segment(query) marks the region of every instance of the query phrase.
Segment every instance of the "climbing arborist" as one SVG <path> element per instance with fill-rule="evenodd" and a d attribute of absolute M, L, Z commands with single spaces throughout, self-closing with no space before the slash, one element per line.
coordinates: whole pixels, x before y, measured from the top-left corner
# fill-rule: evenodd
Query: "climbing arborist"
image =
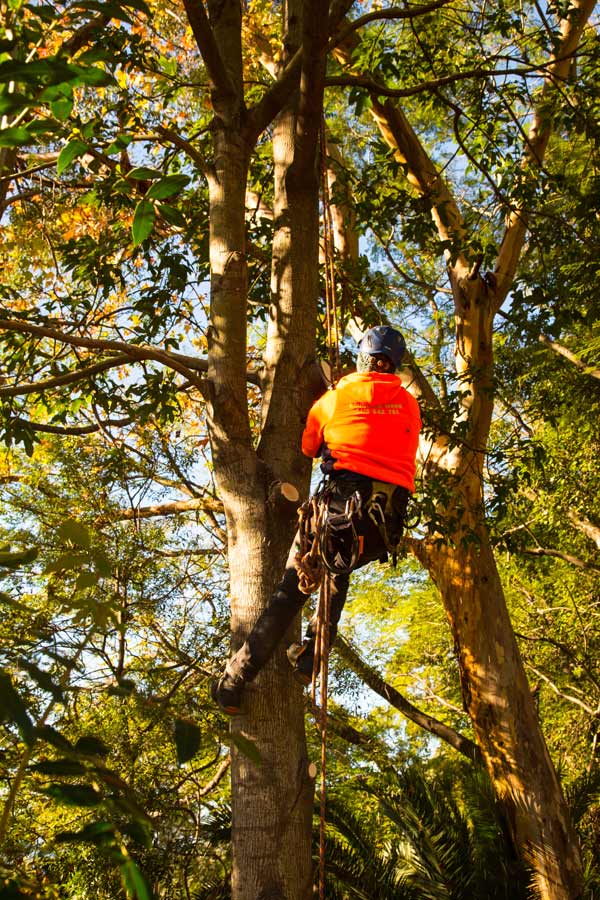
<path fill-rule="evenodd" d="M 395 372 L 401 364 L 406 348 L 401 332 L 389 326 L 378 326 L 368 331 L 360 342 L 355 372 L 342 378 L 334 389 L 323 395 L 310 409 L 302 439 L 302 452 L 309 457 L 322 456 L 321 468 L 325 476 L 316 499 L 326 505 L 327 535 L 312 534 L 312 540 L 321 541 L 330 593 L 329 648 L 333 643 L 348 589 L 350 572 L 373 560 L 385 560 L 390 552 L 394 554 L 402 536 L 408 500 L 414 489 L 415 460 L 421 423 L 417 401 L 405 390 Z M 298 569 L 299 537 L 297 533 L 288 558 L 284 575 L 268 606 L 261 614 L 244 644 L 227 664 L 223 675 L 211 684 L 211 695 L 221 710 L 230 715 L 239 714 L 245 684 L 253 680 L 270 658 L 292 621 L 308 598 L 301 588 Z M 307 685 L 312 677 L 315 648 L 316 621 L 309 622 L 305 640 L 288 648 L 287 655 L 298 679 Z"/>

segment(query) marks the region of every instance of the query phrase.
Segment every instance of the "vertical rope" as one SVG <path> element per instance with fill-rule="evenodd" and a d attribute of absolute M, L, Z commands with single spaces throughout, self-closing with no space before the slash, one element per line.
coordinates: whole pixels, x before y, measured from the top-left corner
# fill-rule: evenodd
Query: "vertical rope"
<path fill-rule="evenodd" d="M 341 372 L 339 346 L 340 338 L 338 320 L 337 295 L 335 277 L 334 252 L 333 225 L 327 169 L 327 156 L 325 132 L 325 121 L 324 115 L 321 122 L 320 141 L 322 196 L 323 218 L 323 237 L 325 272 L 326 328 L 328 349 L 333 383 L 338 382 Z"/>
<path fill-rule="evenodd" d="M 317 632 L 315 644 L 315 658 L 311 691 L 313 707 L 316 706 L 316 690 L 317 674 L 320 678 L 320 708 L 319 725 L 321 733 L 320 813 L 319 832 L 319 900 L 325 900 L 325 845 L 327 777 L 327 719 L 328 697 L 328 675 L 330 604 L 330 577 L 326 572 L 321 583 L 317 615 Z"/>

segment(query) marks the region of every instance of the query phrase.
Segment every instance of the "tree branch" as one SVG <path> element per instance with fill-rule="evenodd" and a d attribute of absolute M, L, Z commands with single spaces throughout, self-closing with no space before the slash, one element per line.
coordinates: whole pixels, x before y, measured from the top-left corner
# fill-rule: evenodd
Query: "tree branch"
<path fill-rule="evenodd" d="M 129 355 L 121 354 L 83 369 L 67 373 L 38 382 L 24 383 L 0 387 L 0 397 L 7 397 L 18 396 L 33 393 L 41 393 L 48 389 L 75 383 L 112 368 L 131 362 Z"/>
<path fill-rule="evenodd" d="M 442 7 L 450 4 L 454 0 L 437 0 L 428 4 L 402 8 L 394 7 L 379 10 L 368 13 L 352 21 L 331 37 L 330 48 L 342 43 L 355 31 L 374 21 L 389 20 L 412 19 L 423 15 L 427 15 Z"/>
<path fill-rule="evenodd" d="M 584 374 L 600 380 L 600 369 L 589 366 L 565 346 L 552 340 L 544 335 L 539 335 L 538 341 L 565 358 Z"/>
<path fill-rule="evenodd" d="M 544 548 L 538 547 L 536 548 L 521 549 L 520 552 L 532 556 L 546 556 L 559 559 L 577 568 L 587 570 L 600 571 L 600 565 L 589 561 L 586 561 L 567 553 L 549 548 Z"/>
<path fill-rule="evenodd" d="M 600 551 L 600 528 L 585 517 L 580 515 L 569 509 L 567 512 L 567 517 L 574 527 L 593 541 Z"/>
<path fill-rule="evenodd" d="M 433 218 L 441 240 L 452 244 L 454 265 L 458 275 L 466 275 L 470 269 L 468 260 L 458 249 L 464 244 L 465 225 L 456 201 L 401 109 L 389 99 L 382 103 L 377 92 L 380 86 L 374 89 L 369 91 L 372 103 L 371 112 L 384 139 L 393 151 L 396 159 L 407 168 L 406 179 L 419 193 L 430 201 Z M 353 68 L 352 53 L 359 43 L 357 36 L 353 34 L 334 51 L 339 62 L 349 68 Z"/>
<path fill-rule="evenodd" d="M 203 390 L 205 383 L 194 374 L 194 372 L 208 372 L 208 363 L 206 359 L 172 352 L 148 345 L 137 345 L 119 341 L 81 337 L 61 331 L 52 327 L 36 325 L 26 320 L 14 319 L 0 319 L 0 331 L 5 330 L 48 338 L 64 344 L 122 354 L 130 361 L 154 360 L 180 373 L 196 388 Z M 246 374 L 247 381 L 261 387 L 260 373 L 255 370 L 248 370 Z M 0 396 L 4 392 L 0 387 Z"/>
<path fill-rule="evenodd" d="M 207 795 L 209 793 L 217 786 L 229 769 L 231 762 L 231 757 L 229 754 L 223 761 L 212 778 L 198 791 L 198 796 L 202 797 Z"/>
<path fill-rule="evenodd" d="M 203 510 L 219 514 L 223 514 L 223 506 L 220 500 L 206 495 L 205 496 L 188 500 L 174 501 L 141 507 L 122 510 L 110 517 L 110 521 L 127 521 L 174 515 L 185 512 Z"/>
<path fill-rule="evenodd" d="M 252 145 L 265 128 L 269 125 L 285 105 L 291 94 L 299 85 L 302 70 L 306 57 L 306 53 L 311 52 L 308 44 L 296 51 L 283 70 L 277 80 L 267 91 L 256 105 L 249 110 L 247 118 L 247 131 L 246 140 L 251 141 Z M 328 22 L 329 35 L 338 25 L 352 5 L 353 0 L 339 0 L 332 4 Z M 318 19 L 323 16 L 323 6 L 317 2 L 315 15 Z"/>
<path fill-rule="evenodd" d="M 567 517 L 577 530 L 584 534 L 594 542 L 600 550 L 600 528 L 592 522 L 586 517 L 569 508 L 567 511 Z M 525 497 L 534 503 L 539 502 L 543 502 L 542 496 L 531 488 L 524 488 L 523 493 Z"/>
<path fill-rule="evenodd" d="M 280 76 L 266 92 L 258 103 L 249 109 L 246 122 L 246 140 L 253 146 L 259 136 L 278 114 L 298 85 L 302 66 L 303 52 L 301 47 L 292 57 L 282 72 Z"/>
<path fill-rule="evenodd" d="M 213 34 L 207 13 L 205 9 L 203 0 L 183 0 L 183 5 L 195 39 L 205 65 L 211 86 L 212 92 L 223 98 L 236 98 L 236 91 L 228 73 Z"/>
<path fill-rule="evenodd" d="M 359 655 L 339 633 L 334 646 L 341 656 L 368 686 L 397 709 L 407 718 L 436 737 L 442 740 L 473 762 L 481 764 L 482 758 L 478 747 L 474 742 L 457 732 L 451 727 L 424 713 L 414 706 L 394 688 L 382 679 L 380 675 L 362 659 Z"/>
<path fill-rule="evenodd" d="M 176 355 L 149 345 L 134 345 L 119 341 L 79 337 L 47 326 L 41 326 L 33 324 L 25 320 L 13 319 L 0 319 L 0 330 L 7 330 L 19 333 L 30 334 L 51 339 L 67 345 L 124 353 L 131 359 L 136 360 L 150 359 L 162 363 L 183 375 L 200 389 L 201 383 L 193 373 L 190 362 L 194 364 L 194 368 L 206 370 L 207 366 L 199 360 L 181 355 Z"/>
<path fill-rule="evenodd" d="M 578 698 L 562 692 L 552 680 L 533 665 L 526 662 L 525 665 L 547 684 L 558 696 L 580 707 L 591 716 L 596 716 L 598 712 Z"/>
<path fill-rule="evenodd" d="M 578 48 L 583 30 L 594 8 L 596 0 L 571 0 L 568 17 L 560 22 L 561 39 L 555 53 L 551 55 L 545 81 L 537 104 L 533 112 L 533 121 L 527 140 L 522 162 L 523 178 L 528 168 L 540 169 L 552 130 L 552 121 L 548 116 L 548 97 L 556 82 L 565 81 L 568 76 L 573 56 Z M 522 202 L 507 217 L 504 234 L 495 265 L 496 293 L 495 310 L 499 309 L 511 287 L 516 271 L 527 228 L 528 212 Z"/>
<path fill-rule="evenodd" d="M 21 417 L 11 417 L 8 421 L 22 426 L 32 431 L 37 432 L 50 434 L 79 436 L 88 435 L 97 432 L 105 427 L 123 427 L 131 424 L 134 420 L 128 417 L 123 419 L 102 421 L 97 424 L 92 424 L 85 426 L 63 426 L 40 423 L 36 423 Z"/>
<path fill-rule="evenodd" d="M 367 76 L 355 75 L 329 76 L 326 80 L 326 86 L 339 86 L 362 87 L 375 95 L 393 98 L 401 98 L 414 96 L 429 91 L 433 92 L 446 85 L 465 80 L 480 78 L 512 76 L 522 76 L 533 73 L 539 73 L 547 68 L 550 64 L 499 70 L 495 69 L 472 69 L 450 74 L 406 88 L 390 88 Z"/>

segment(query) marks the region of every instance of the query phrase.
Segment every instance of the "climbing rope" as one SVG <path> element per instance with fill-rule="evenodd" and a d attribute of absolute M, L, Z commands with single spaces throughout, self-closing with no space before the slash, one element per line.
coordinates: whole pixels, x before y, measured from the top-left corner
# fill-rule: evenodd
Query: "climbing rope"
<path fill-rule="evenodd" d="M 299 579 L 299 590 L 308 596 L 318 589 L 323 580 L 324 566 L 320 554 L 320 544 L 314 537 L 322 526 L 324 510 L 320 501 L 321 497 L 317 493 L 301 505 L 298 511 L 299 523 L 298 531 L 299 535 L 298 549 L 295 558 L 295 565 Z"/>
<path fill-rule="evenodd" d="M 320 711 L 319 724 L 321 735 L 320 811 L 319 822 L 319 900 L 325 900 L 325 842 L 327 775 L 326 767 L 327 763 L 327 718 L 328 696 L 328 670 L 330 623 L 330 577 L 324 577 L 321 584 L 317 616 L 317 630 L 315 660 L 312 679 L 311 692 L 313 708 L 316 708 L 317 678 L 317 669 L 320 676 Z"/>
<path fill-rule="evenodd" d="M 362 548 L 352 518 L 360 512 L 360 496 L 357 491 L 347 500 L 343 514 L 352 530 L 352 549 L 349 564 L 344 566 L 329 558 L 328 547 L 330 532 L 329 499 L 328 485 L 325 480 L 313 495 L 299 507 L 299 539 L 295 562 L 299 580 L 299 589 L 307 595 L 319 588 L 319 596 L 311 693 L 313 709 L 316 709 L 317 677 L 320 677 L 320 713 L 318 719 L 321 737 L 320 814 L 319 837 L 319 900 L 325 900 L 325 847 L 327 738 L 328 670 L 330 623 L 331 574 L 350 572 L 356 564 Z"/>
<path fill-rule="evenodd" d="M 299 590 L 308 595 L 319 589 L 319 598 L 317 610 L 317 626 L 315 638 L 315 653 L 311 689 L 312 706 L 316 709 L 317 673 L 319 673 L 321 687 L 319 725 L 321 736 L 320 813 L 319 838 L 319 900 L 325 900 L 325 841 L 326 793 L 327 717 L 328 651 L 330 623 L 330 581 L 321 553 L 322 543 L 320 536 L 325 529 L 328 505 L 324 495 L 324 491 L 318 490 L 314 495 L 302 504 L 298 511 L 299 521 L 299 544 L 295 559 L 295 563 L 299 579 Z"/>
<path fill-rule="evenodd" d="M 323 220 L 323 240 L 325 271 L 325 286 L 326 316 L 325 321 L 329 359 L 332 376 L 332 385 L 339 380 L 341 373 L 341 368 L 339 347 L 340 339 L 338 319 L 336 280 L 335 275 L 333 225 L 327 166 L 326 130 L 324 114 L 321 121 L 320 136 L 320 146 Z"/>

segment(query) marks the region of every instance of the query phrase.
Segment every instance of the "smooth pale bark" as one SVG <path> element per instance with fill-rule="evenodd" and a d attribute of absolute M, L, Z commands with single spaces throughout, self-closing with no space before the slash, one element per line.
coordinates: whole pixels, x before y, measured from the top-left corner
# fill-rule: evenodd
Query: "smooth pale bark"
<path fill-rule="evenodd" d="M 441 543 L 430 547 L 428 566 L 433 579 L 441 592 L 456 645 L 464 703 L 472 721 L 476 738 L 497 793 L 509 818 L 514 841 L 534 867 L 537 888 L 541 897 L 573 900 L 581 893 L 581 871 L 576 837 L 569 821 L 566 804 L 540 729 L 525 672 L 512 629 L 488 534 L 479 509 L 472 509 L 470 497 L 477 495 L 477 486 L 467 484 L 477 476 L 462 471 L 453 504 L 446 512 L 462 520 L 455 544 Z"/>
<path fill-rule="evenodd" d="M 493 318 L 498 302 L 493 283 L 470 271 L 466 260 L 460 256 L 450 274 L 456 309 L 456 371 L 464 394 L 456 422 L 463 434 L 452 446 L 446 434 L 426 441 L 426 475 L 435 491 L 435 480 L 442 479 L 452 499 L 438 505 L 437 513 L 446 530 L 428 542 L 414 542 L 415 550 L 440 590 L 457 649 L 464 702 L 473 724 L 477 742 L 512 831 L 513 841 L 532 865 L 539 894 L 548 900 L 566 900 L 578 897 L 581 890 L 581 864 L 576 837 L 569 820 L 567 807 L 542 735 L 523 666 L 514 637 L 485 522 L 483 490 L 483 463 L 493 412 L 494 395 L 492 341 Z M 412 129 L 391 103 L 375 106 L 382 133 L 394 147 L 397 138 L 405 161 L 410 160 L 416 174 L 412 183 L 435 186 L 448 211 L 447 187 L 436 177 L 431 163 L 420 169 L 424 154 Z M 458 228 L 457 239 L 463 234 L 458 207 L 453 203 L 451 220 Z M 334 209 L 336 225 L 347 228 L 351 218 Z M 336 230 L 338 252 L 347 252 L 352 242 L 340 240 Z"/>
<path fill-rule="evenodd" d="M 511 824 L 515 843 L 532 865 L 538 894 L 545 900 L 573 900 L 581 895 L 582 883 L 581 858 L 562 791 L 543 738 L 520 654 L 515 640 L 485 521 L 483 489 L 483 464 L 493 412 L 493 390 L 492 321 L 496 299 L 490 286 L 480 278 L 464 278 L 454 272 L 452 279 L 455 295 L 457 331 L 457 370 L 466 394 L 462 402 L 466 437 L 453 450 L 442 444 L 438 448 L 436 474 L 446 476 L 450 500 L 439 505 L 438 513 L 443 521 L 452 525 L 445 538 L 430 541 L 426 565 L 442 596 L 457 650 L 464 703 L 472 721 L 477 740 L 496 791 Z"/>

